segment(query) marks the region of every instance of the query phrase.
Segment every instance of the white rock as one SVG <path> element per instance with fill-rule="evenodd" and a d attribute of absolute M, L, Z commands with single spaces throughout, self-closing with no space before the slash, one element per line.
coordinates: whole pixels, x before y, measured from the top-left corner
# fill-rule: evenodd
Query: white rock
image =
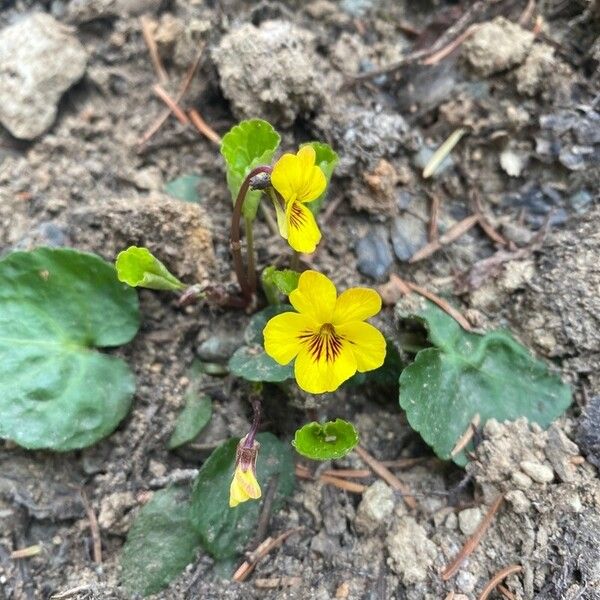
<path fill-rule="evenodd" d="M 390 556 L 389 563 L 392 570 L 399 574 L 404 584 L 408 585 L 423 581 L 427 578 L 428 570 L 432 566 L 437 553 L 437 547 L 432 541 L 428 539 L 424 528 L 420 525 L 411 516 L 405 516 L 400 518 L 386 539 L 386 545 Z"/>
<path fill-rule="evenodd" d="M 475 532 L 483 517 L 482 511 L 478 508 L 469 508 L 462 511 L 458 514 L 458 522 L 461 532 L 466 535 L 471 535 Z"/>
<path fill-rule="evenodd" d="M 533 480 L 539 483 L 550 483 L 554 478 L 554 471 L 549 466 L 533 461 L 521 461 L 520 466 L 521 470 L 529 476 Z"/>
<path fill-rule="evenodd" d="M 63 93 L 84 75 L 87 61 L 86 51 L 69 29 L 45 13 L 35 13 L 0 31 L 0 122 L 18 139 L 32 140 L 45 132 L 53 123 L 56 117 L 58 103 Z"/>
<path fill-rule="evenodd" d="M 374 483 L 366 490 L 358 507 L 355 522 L 357 530 L 367 533 L 372 531 L 388 519 L 392 514 L 394 507 L 394 491 L 384 482 L 379 480 Z"/>
<path fill-rule="evenodd" d="M 472 67 L 482 75 L 486 76 L 506 70 L 523 62 L 533 44 L 534 38 L 533 33 L 520 27 L 500 15 L 493 20 L 480 25 L 472 36 L 463 44 L 462 52 Z"/>

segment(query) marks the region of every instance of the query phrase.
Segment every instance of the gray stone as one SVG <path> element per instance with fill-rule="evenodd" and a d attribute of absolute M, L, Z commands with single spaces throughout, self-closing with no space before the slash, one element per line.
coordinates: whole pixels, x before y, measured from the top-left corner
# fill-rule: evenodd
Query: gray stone
<path fill-rule="evenodd" d="M 394 492 L 387 484 L 379 479 L 366 490 L 358 507 L 355 522 L 355 526 L 358 531 L 369 533 L 375 530 L 391 516 L 394 508 Z"/>
<path fill-rule="evenodd" d="M 524 61 L 533 44 L 534 38 L 533 33 L 522 28 L 503 17 L 497 17 L 492 21 L 481 24 L 470 38 L 463 43 L 462 52 L 472 67 L 481 75 L 488 76 L 505 70 L 520 64 Z"/>
<path fill-rule="evenodd" d="M 395 218 L 392 224 L 391 231 L 391 238 L 394 252 L 398 259 L 402 261 L 407 261 L 422 247 L 427 243 L 427 231 L 426 224 L 420 219 L 410 213 L 406 213 Z"/>
<path fill-rule="evenodd" d="M 539 483 L 550 483 L 554 478 L 554 473 L 551 467 L 543 464 L 532 461 L 521 461 L 520 467 L 524 473 L 528 475 L 531 479 Z"/>
<path fill-rule="evenodd" d="M 84 75 L 87 61 L 86 51 L 77 39 L 72 35 L 71 30 L 46 14 L 35 13 L 0 31 L 0 122 L 18 139 L 33 140 L 50 128 L 56 117 L 58 103 L 63 93 Z"/>
<path fill-rule="evenodd" d="M 311 33 L 286 21 L 273 20 L 263 22 L 258 28 L 249 22 L 223 36 L 219 45 L 213 52 L 224 94 L 231 102 L 234 113 L 240 118 L 262 117 L 277 125 L 290 126 L 297 116 L 314 110 L 323 100 L 322 70 L 318 66 L 318 60 L 314 51 L 314 38 Z"/>
<path fill-rule="evenodd" d="M 361 273 L 370 277 L 377 281 L 385 282 L 393 261 L 393 257 L 387 235 L 387 231 L 380 227 L 375 227 L 368 232 L 366 236 L 359 240 L 356 248 L 357 260 L 357 268 Z"/>
<path fill-rule="evenodd" d="M 432 566 L 437 555 L 437 547 L 432 541 L 428 539 L 424 528 L 416 522 L 414 518 L 407 516 L 403 516 L 398 521 L 386 539 L 386 544 L 390 557 L 389 562 L 391 569 L 399 575 L 405 585 L 414 584 L 423 581 L 427 578 L 428 570 Z"/>
<path fill-rule="evenodd" d="M 243 339 L 239 333 L 228 332 L 224 332 L 219 334 L 213 335 L 208 338 L 199 344 L 197 351 L 198 356 L 201 360 L 209 362 L 223 362 L 228 360 L 232 355 L 243 343 Z"/>

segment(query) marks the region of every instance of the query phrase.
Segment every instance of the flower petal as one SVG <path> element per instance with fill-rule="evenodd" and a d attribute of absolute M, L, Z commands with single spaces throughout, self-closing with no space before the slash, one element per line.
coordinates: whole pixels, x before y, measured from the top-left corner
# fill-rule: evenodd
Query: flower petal
<path fill-rule="evenodd" d="M 344 343 L 350 346 L 355 357 L 358 372 L 370 371 L 379 367 L 383 364 L 386 353 L 386 342 L 384 337 L 378 329 L 368 323 L 359 321 L 341 324 L 335 327 L 337 333 L 344 338 Z"/>
<path fill-rule="evenodd" d="M 299 202 L 306 203 L 314 201 L 324 192 L 327 185 L 327 180 L 321 168 L 317 166 L 313 166 L 308 170 L 303 173 L 304 177 L 303 185 L 298 191 L 297 199 Z"/>
<path fill-rule="evenodd" d="M 337 300 L 332 322 L 335 326 L 347 322 L 362 321 L 375 315 L 381 310 L 382 301 L 380 296 L 374 289 L 357 287 L 348 289 L 341 294 Z"/>
<path fill-rule="evenodd" d="M 334 284 L 324 275 L 315 271 L 309 270 L 302 273 L 299 279 L 297 288 L 289 294 L 289 299 L 291 304 L 298 312 L 309 317 L 315 321 L 318 326 L 330 322 L 335 307 L 337 294 Z"/>
<path fill-rule="evenodd" d="M 283 239 L 288 239 L 288 223 L 285 212 L 280 203 L 275 197 L 273 201 L 276 213 L 278 229 Z"/>
<path fill-rule="evenodd" d="M 286 202 L 297 197 L 298 191 L 302 188 L 304 180 L 302 163 L 296 154 L 286 153 L 275 163 L 271 175 L 271 183 L 276 190 L 280 193 Z"/>
<path fill-rule="evenodd" d="M 316 153 L 313 147 L 309 144 L 306 144 L 299 148 L 296 156 L 297 156 L 300 162 L 301 168 L 306 171 L 314 167 L 316 159 Z"/>
<path fill-rule="evenodd" d="M 299 202 L 294 201 L 288 203 L 286 210 L 287 229 L 288 237 L 287 235 L 288 242 L 292 248 L 298 252 L 306 253 L 310 253 L 314 252 L 321 238 L 321 234 L 313 214 L 308 208 Z"/>
<path fill-rule="evenodd" d="M 357 367 L 357 363 L 350 345 L 346 342 L 342 342 L 341 347 L 334 360 L 327 360 L 323 354 L 317 361 L 307 347 L 302 348 L 295 361 L 295 376 L 298 386 L 306 392 L 315 394 L 335 391 L 341 384 L 355 374 Z"/>
<path fill-rule="evenodd" d="M 302 346 L 299 336 L 316 326 L 311 319 L 303 315 L 292 312 L 286 312 L 275 316 L 269 320 L 263 331 L 265 352 L 278 363 L 284 365 L 288 364 L 298 353 Z"/>
<path fill-rule="evenodd" d="M 229 506 L 234 507 L 241 503 L 251 499 L 257 499 L 261 497 L 261 489 L 259 484 L 252 469 L 244 471 L 238 467 L 235 470 L 233 479 L 230 486 L 230 491 Z"/>

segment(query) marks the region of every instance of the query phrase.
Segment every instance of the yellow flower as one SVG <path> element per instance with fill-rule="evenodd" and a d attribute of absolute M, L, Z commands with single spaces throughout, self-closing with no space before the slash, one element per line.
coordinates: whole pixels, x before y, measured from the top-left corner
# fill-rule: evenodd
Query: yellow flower
<path fill-rule="evenodd" d="M 315 165 L 316 156 L 314 148 L 309 145 L 304 145 L 296 154 L 286 153 L 275 163 L 271 175 L 271 184 L 283 199 L 284 207 L 275 200 L 275 205 L 280 233 L 288 242 L 293 249 L 299 252 L 306 253 L 313 253 L 321 238 L 321 233 L 310 209 L 304 204 L 315 200 L 323 193 L 327 185 L 326 178 L 321 168 Z"/>
<path fill-rule="evenodd" d="M 261 489 L 256 477 L 256 461 L 260 444 L 255 440 L 250 447 L 246 445 L 247 436 L 240 440 L 236 453 L 236 463 L 233 478 L 230 487 L 229 507 L 234 507 L 251 499 L 257 499 L 261 497 Z"/>
<path fill-rule="evenodd" d="M 373 326 L 363 321 L 381 310 L 381 298 L 374 290 L 366 288 L 349 288 L 338 297 L 333 283 L 326 276 L 314 271 L 306 271 L 300 276 L 297 289 L 289 295 L 290 302 L 298 312 L 286 312 L 272 318 L 263 329 L 265 352 L 280 364 L 284 365 L 295 359 L 294 369 L 296 380 L 300 388 L 309 393 L 332 392 L 358 371 L 363 372 L 375 369 L 382 365 L 386 354 L 386 343 L 382 334 Z"/>

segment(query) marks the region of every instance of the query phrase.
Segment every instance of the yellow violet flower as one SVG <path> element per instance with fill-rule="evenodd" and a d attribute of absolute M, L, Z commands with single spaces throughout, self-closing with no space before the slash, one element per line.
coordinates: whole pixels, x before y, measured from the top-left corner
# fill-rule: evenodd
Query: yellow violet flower
<path fill-rule="evenodd" d="M 306 271 L 300 276 L 298 286 L 289 296 L 290 302 L 297 312 L 286 312 L 273 317 L 264 328 L 264 345 L 266 353 L 280 364 L 284 365 L 295 359 L 294 370 L 296 380 L 300 388 L 309 393 L 332 392 L 358 371 L 363 372 L 378 368 L 383 364 L 386 352 L 386 343 L 382 334 L 373 326 L 364 321 L 381 310 L 381 298 L 376 291 L 366 288 L 350 288 L 338 296 L 334 285 L 326 276 L 314 271 Z"/>
<path fill-rule="evenodd" d="M 257 499 L 261 497 L 261 489 L 256 477 L 256 462 L 260 445 L 257 441 L 253 442 L 252 446 L 246 447 L 247 435 L 238 442 L 236 454 L 236 463 L 233 478 L 230 487 L 230 491 L 229 506 L 233 508 L 239 504 L 247 501 L 251 499 Z"/>
<path fill-rule="evenodd" d="M 324 191 L 327 185 L 326 178 L 321 168 L 315 165 L 316 156 L 314 148 L 308 144 L 298 150 L 297 154 L 285 153 L 274 165 L 271 175 L 271 184 L 283 199 L 284 207 L 275 200 L 275 205 L 279 230 L 283 238 L 287 240 L 291 247 L 298 252 L 307 253 L 313 253 L 321 238 L 321 234 L 313 214 L 305 204 L 316 200 Z"/>

